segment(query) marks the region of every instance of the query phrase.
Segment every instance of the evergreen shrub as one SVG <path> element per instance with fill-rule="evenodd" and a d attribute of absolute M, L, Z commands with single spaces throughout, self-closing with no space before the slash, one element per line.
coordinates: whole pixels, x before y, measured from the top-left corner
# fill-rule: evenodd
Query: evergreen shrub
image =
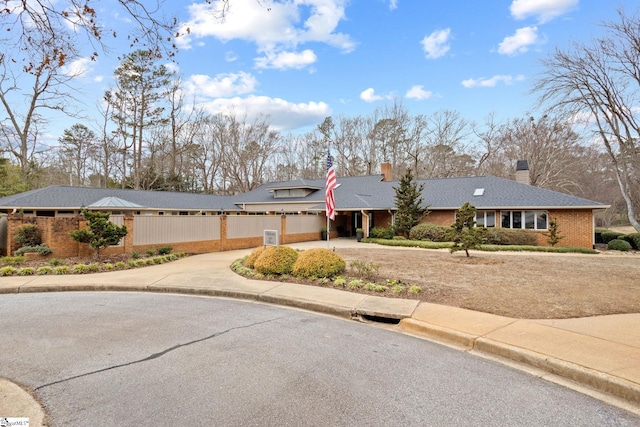
<path fill-rule="evenodd" d="M 382 227 L 374 227 L 370 230 L 369 235 L 369 237 L 373 238 L 388 239 L 393 239 L 395 234 L 393 230 L 394 229 Z"/>
<path fill-rule="evenodd" d="M 37 226 L 33 224 L 25 224 L 19 228 L 17 232 L 15 237 L 15 241 L 18 245 L 18 247 L 31 246 L 39 246 L 42 242 L 40 232 Z"/>
<path fill-rule="evenodd" d="M 15 255 L 16 255 L 20 256 L 25 254 L 23 253 L 37 253 L 41 255 L 45 256 L 52 253 L 53 251 L 47 245 L 41 244 L 43 245 L 31 246 L 24 246 L 15 251 Z"/>
<path fill-rule="evenodd" d="M 532 246 L 537 246 L 537 237 L 536 233 L 526 230 L 518 230 L 498 228 L 487 228 L 484 236 L 484 243 L 488 244 L 503 245 Z"/>
<path fill-rule="evenodd" d="M 634 250 L 640 250 L 640 233 L 633 233 L 620 237 L 625 241 L 629 242 Z"/>
<path fill-rule="evenodd" d="M 244 263 L 245 266 L 249 268 L 254 268 L 255 262 L 262 253 L 264 251 L 264 247 L 260 245 L 260 247 L 255 248 L 251 253 L 246 259 Z"/>
<path fill-rule="evenodd" d="M 426 240 L 436 242 L 447 242 L 452 240 L 452 231 L 451 227 L 437 225 L 430 223 L 422 223 L 415 226 L 410 230 L 409 237 L 410 240 Z"/>
<path fill-rule="evenodd" d="M 293 265 L 298 257 L 298 252 L 293 248 L 286 246 L 274 247 L 276 246 L 268 246 L 256 260 L 254 264 L 255 271 L 263 275 L 274 274 L 280 275 L 283 274 L 291 274 Z"/>
<path fill-rule="evenodd" d="M 611 250 L 624 251 L 628 251 L 632 249 L 632 247 L 630 243 L 624 240 L 620 239 L 614 239 L 610 241 L 609 241 L 607 245 L 608 249 Z"/>
<path fill-rule="evenodd" d="M 292 274 L 296 276 L 308 278 L 313 276 L 318 277 L 332 277 L 337 275 L 344 271 L 346 267 L 346 263 L 343 258 L 331 250 L 324 248 L 308 249 L 300 253 L 292 268 Z"/>
<path fill-rule="evenodd" d="M 606 230 L 601 233 L 601 235 L 603 243 L 607 244 L 613 240 L 618 239 L 625 234 L 623 233 L 610 230 Z"/>

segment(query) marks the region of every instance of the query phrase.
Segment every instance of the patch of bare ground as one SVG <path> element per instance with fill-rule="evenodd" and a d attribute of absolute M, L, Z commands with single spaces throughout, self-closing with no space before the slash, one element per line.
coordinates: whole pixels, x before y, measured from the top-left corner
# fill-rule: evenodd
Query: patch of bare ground
<path fill-rule="evenodd" d="M 431 250 L 407 248 L 387 248 L 368 245 L 362 249 L 338 249 L 337 253 L 347 261 L 347 265 L 356 260 L 378 264 L 380 278 L 401 280 L 410 284 L 422 286 L 423 291 L 412 297 L 428 302 L 459 307 L 516 318 L 541 319 L 555 319 L 626 313 L 640 313 L 640 253 L 605 252 L 597 255 L 512 252 L 488 252 L 472 251 L 472 256 L 467 258 L 463 251 L 452 254 L 445 250 Z"/>

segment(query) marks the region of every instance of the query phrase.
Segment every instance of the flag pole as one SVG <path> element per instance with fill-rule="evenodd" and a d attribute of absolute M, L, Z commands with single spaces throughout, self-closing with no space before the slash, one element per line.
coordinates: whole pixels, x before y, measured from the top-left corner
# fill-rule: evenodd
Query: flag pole
<path fill-rule="evenodd" d="M 329 249 L 330 231 L 330 219 L 328 215 L 327 216 L 327 249 Z"/>

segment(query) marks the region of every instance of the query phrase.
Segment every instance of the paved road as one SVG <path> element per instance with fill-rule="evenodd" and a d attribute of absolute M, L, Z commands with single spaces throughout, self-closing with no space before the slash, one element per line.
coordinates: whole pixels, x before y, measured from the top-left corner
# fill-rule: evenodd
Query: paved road
<path fill-rule="evenodd" d="M 610 426 L 640 425 L 640 418 L 578 393 L 496 363 L 412 337 L 367 325 L 296 310 L 240 301 L 191 296 L 127 293 L 0 294 L 0 375 L 34 388 L 51 416 L 54 426 L 122 425 L 133 426 L 184 425 L 370 426 L 383 425 L 559 425 Z"/>

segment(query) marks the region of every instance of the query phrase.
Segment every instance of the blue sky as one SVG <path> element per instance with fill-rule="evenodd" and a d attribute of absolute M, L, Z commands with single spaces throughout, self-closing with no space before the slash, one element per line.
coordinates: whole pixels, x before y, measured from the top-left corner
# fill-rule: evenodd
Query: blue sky
<path fill-rule="evenodd" d="M 602 34 L 602 20 L 616 20 L 616 10 L 623 6 L 628 13 L 637 13 L 637 0 L 494 0 L 490 1 L 398 0 L 230 0 L 231 6 L 222 23 L 211 10 L 217 5 L 170 0 L 164 3 L 163 14 L 180 16 L 183 30 L 189 29 L 189 34 L 179 39 L 180 52 L 171 66 L 182 75 L 188 95 L 213 113 L 222 112 L 231 107 L 250 116 L 260 113 L 270 115 L 272 125 L 279 130 L 298 132 L 312 129 L 326 117 L 367 115 L 397 99 L 413 114 L 430 114 L 443 109 L 457 110 L 466 119 L 481 122 L 490 112 L 500 119 L 519 117 L 533 111 L 535 98 L 528 93 L 540 69 L 539 61 L 556 48 L 566 49 L 572 41 L 589 42 L 592 37 Z M 102 55 L 97 62 L 82 61 L 71 65 L 84 72 L 78 83 L 83 87 L 87 110 L 91 110 L 112 83 L 112 73 L 118 63 L 116 58 Z M 126 21 L 113 14 L 111 21 L 126 32 Z M 103 1 L 102 13 L 110 14 L 109 1 Z"/>

